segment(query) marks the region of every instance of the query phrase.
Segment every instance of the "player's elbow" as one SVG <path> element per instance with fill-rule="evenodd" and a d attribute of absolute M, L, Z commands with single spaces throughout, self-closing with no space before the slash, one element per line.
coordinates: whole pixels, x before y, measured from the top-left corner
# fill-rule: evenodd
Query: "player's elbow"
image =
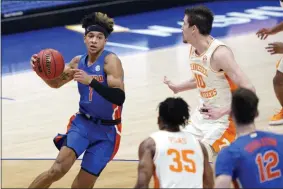
<path fill-rule="evenodd" d="M 59 84 L 49 84 L 50 87 L 54 89 L 57 89 L 61 87 Z"/>

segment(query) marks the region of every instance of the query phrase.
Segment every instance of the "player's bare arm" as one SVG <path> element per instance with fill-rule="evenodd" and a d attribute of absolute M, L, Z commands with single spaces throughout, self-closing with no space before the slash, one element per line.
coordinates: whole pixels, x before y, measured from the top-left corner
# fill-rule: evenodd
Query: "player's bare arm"
<path fill-rule="evenodd" d="M 152 138 L 148 138 L 141 143 L 139 147 L 139 159 L 138 172 L 138 176 L 136 184 L 134 188 L 149 188 L 149 186 L 150 180 L 153 174 L 154 168 L 154 164 L 153 159 L 155 152 L 155 143 L 153 139 Z"/>
<path fill-rule="evenodd" d="M 44 82 L 52 88 L 59 88 L 73 79 L 74 72 L 71 70 L 77 68 L 78 66 L 79 61 L 81 56 L 76 56 L 71 60 L 69 64 L 66 64 L 63 72 L 58 78 L 51 80 L 47 80 L 43 79 Z M 37 55 L 33 55 L 31 59 L 31 64 L 33 69 L 34 67 L 34 62 L 36 61 Z"/>
<path fill-rule="evenodd" d="M 220 175 L 216 178 L 215 183 L 214 189 L 215 188 L 231 188 L 231 184 L 232 180 L 231 176 L 227 175 Z"/>
<path fill-rule="evenodd" d="M 276 34 L 277 33 L 283 31 L 283 22 L 280 23 L 275 26 L 271 28 L 263 28 L 259 30 L 256 34 L 259 38 L 264 40 L 265 39 L 270 35 Z"/>
<path fill-rule="evenodd" d="M 121 61 L 120 60 L 115 54 L 109 54 L 105 59 L 105 64 L 104 69 L 107 75 L 107 82 L 109 86 L 109 87 L 118 88 L 124 91 L 124 83 L 123 81 L 124 73 Z"/>
<path fill-rule="evenodd" d="M 237 63 L 231 50 L 228 48 L 224 46 L 220 46 L 214 53 L 212 56 L 211 61 L 211 65 L 212 69 L 216 71 L 220 71 L 220 70 L 224 71 L 227 75 L 232 81 L 235 84 L 239 87 L 250 89 L 250 90 L 255 91 L 255 89 L 253 85 L 250 81 L 246 74 L 245 74 Z M 228 106 L 223 112 L 224 115 L 230 113 L 230 106 Z"/>
<path fill-rule="evenodd" d="M 192 79 L 183 82 L 179 84 L 175 84 L 169 80 L 168 80 L 166 76 L 165 76 L 163 81 L 175 94 L 181 92 L 197 88 L 196 82 L 195 78 L 190 78 Z"/>
<path fill-rule="evenodd" d="M 72 69 L 72 71 L 75 71 L 74 78 L 74 80 L 86 85 L 88 85 L 91 87 L 99 94 L 107 100 L 114 104 L 121 106 L 124 102 L 125 100 L 125 96 L 123 78 L 124 75 L 123 70 L 121 63 L 121 62 L 116 55 L 112 54 L 108 55 L 105 59 L 105 63 L 104 70 L 107 75 L 107 80 L 108 86 L 102 84 L 94 78 L 92 77 L 82 70 L 78 69 Z"/>
<path fill-rule="evenodd" d="M 214 53 L 212 57 L 211 67 L 216 71 L 218 71 L 223 70 L 234 83 L 239 87 L 250 89 L 250 90 L 255 91 L 255 89 L 253 85 L 250 81 L 246 74 L 245 74 L 237 63 L 231 50 L 228 48 L 224 46 L 220 46 Z"/>
<path fill-rule="evenodd" d="M 203 180 L 203 188 L 213 188 L 214 184 L 214 180 L 213 171 L 211 166 L 209 162 L 208 152 L 207 151 L 204 145 L 200 142 L 199 142 L 201 146 L 204 157 L 204 163 Z"/>

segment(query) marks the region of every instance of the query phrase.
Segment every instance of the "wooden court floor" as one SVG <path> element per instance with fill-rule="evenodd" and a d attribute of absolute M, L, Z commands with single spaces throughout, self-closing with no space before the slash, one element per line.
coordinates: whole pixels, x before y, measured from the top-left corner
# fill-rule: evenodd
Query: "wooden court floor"
<path fill-rule="evenodd" d="M 58 152 L 52 142 L 53 137 L 58 133 L 65 133 L 67 122 L 70 116 L 78 110 L 78 95 L 75 81 L 70 83 L 58 90 L 52 89 L 47 86 L 32 72 L 25 72 L 2 77 L 3 96 L 14 98 L 16 101 L 2 100 L 2 137 L 2 158 L 20 158 L 24 160 L 2 160 L 2 188 L 26 188 L 39 173 L 48 169 L 52 164 L 53 160 L 26 160 L 30 158 L 55 158 Z M 181 96 L 189 103 L 192 109 L 198 104 L 197 90 L 185 92 L 175 95 L 163 84 L 163 76 L 167 76 L 175 82 L 179 82 L 192 77 L 188 63 L 188 45 L 181 45 L 174 47 L 160 49 L 122 57 L 121 58 L 125 72 L 125 81 L 127 97 L 123 112 L 123 130 L 120 150 L 114 159 L 137 160 L 138 144 L 152 132 L 157 131 L 157 106 L 159 102 L 170 96 Z M 280 107 L 273 91 L 272 80 L 275 73 L 275 63 L 281 57 L 277 55 L 271 56 L 263 48 L 270 42 L 282 40 L 282 34 L 270 37 L 265 41 L 258 40 L 254 33 L 236 36 L 221 39 L 233 49 L 236 59 L 255 86 L 260 99 L 259 108 L 260 114 L 256 122 L 258 129 L 283 133 L 283 126 L 268 127 L 268 118 L 274 114 Z M 137 161 L 115 161 L 110 163 L 102 174 L 95 187 L 133 187 L 137 177 Z M 80 167 L 81 160 L 78 160 L 69 173 L 61 180 L 54 184 L 50 188 L 69 188 Z"/>

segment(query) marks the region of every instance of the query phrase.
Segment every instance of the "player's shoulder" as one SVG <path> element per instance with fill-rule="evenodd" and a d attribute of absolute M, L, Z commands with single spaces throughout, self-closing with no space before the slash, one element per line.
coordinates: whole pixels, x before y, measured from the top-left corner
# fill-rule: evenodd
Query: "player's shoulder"
<path fill-rule="evenodd" d="M 218 156 L 228 157 L 233 158 L 238 158 L 240 157 L 242 153 L 241 152 L 243 148 L 243 141 L 239 139 L 236 139 L 235 141 L 228 146 L 223 148 L 219 153 Z"/>
<path fill-rule="evenodd" d="M 158 139 L 168 135 L 165 133 L 167 132 L 160 130 L 158 131 L 156 131 L 150 134 L 150 137 L 154 139 Z"/>

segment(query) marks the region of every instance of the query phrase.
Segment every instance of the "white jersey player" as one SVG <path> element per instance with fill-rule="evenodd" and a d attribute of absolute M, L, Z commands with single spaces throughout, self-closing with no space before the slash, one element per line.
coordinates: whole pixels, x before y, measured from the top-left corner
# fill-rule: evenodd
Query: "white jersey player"
<path fill-rule="evenodd" d="M 208 160 L 208 154 L 204 145 L 199 142 L 192 134 L 180 130 L 180 126 L 184 126 L 187 124 L 189 117 L 189 108 L 187 103 L 181 98 L 168 98 L 159 104 L 159 111 L 158 124 L 160 130 L 152 134 L 140 144 L 139 151 L 139 157 L 138 176 L 135 188 L 149 188 L 150 179 L 153 175 L 154 179 L 154 188 L 212 188 L 214 183 L 213 176 L 213 172 Z"/>
<path fill-rule="evenodd" d="M 193 77 L 193 79 L 180 84 L 175 84 L 173 83 L 165 77 L 163 82 L 175 93 L 197 88 L 199 90 L 200 102 L 199 106 L 193 114 L 189 125 L 184 129 L 198 137 L 207 148 L 211 161 L 214 154 L 219 152 L 223 147 L 228 145 L 235 140 L 236 134 L 235 128 L 230 116 L 229 117 L 231 102 L 231 91 L 237 87 L 237 86 L 254 90 L 254 88 L 247 77 L 236 62 L 232 52 L 227 46 L 218 40 L 213 38 L 210 34 L 214 17 L 212 12 L 206 6 L 197 6 L 185 10 L 184 23 L 182 27 L 183 33 L 183 42 L 191 44 L 189 55 L 190 62 L 189 62 Z"/>

